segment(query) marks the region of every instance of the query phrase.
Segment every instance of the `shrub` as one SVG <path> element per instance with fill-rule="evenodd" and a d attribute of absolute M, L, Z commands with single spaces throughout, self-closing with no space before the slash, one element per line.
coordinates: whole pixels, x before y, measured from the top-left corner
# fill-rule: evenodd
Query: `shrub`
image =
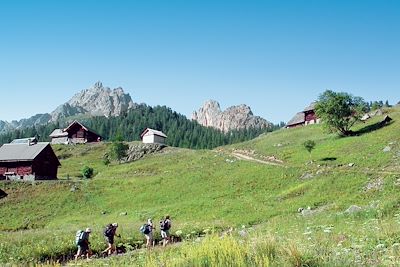
<path fill-rule="evenodd" d="M 303 145 L 308 152 L 309 152 L 310 157 L 311 159 L 311 153 L 312 151 L 315 147 L 316 143 L 312 140 L 308 140 L 304 142 Z"/>
<path fill-rule="evenodd" d="M 87 179 L 92 178 L 94 171 L 94 169 L 88 166 L 84 166 L 82 170 L 82 173 L 83 177 Z"/>
<path fill-rule="evenodd" d="M 123 158 L 124 158 L 127 156 L 127 152 L 129 148 L 129 145 L 125 144 L 122 140 L 118 139 L 114 141 L 113 142 L 108 153 L 108 157 L 119 162 L 121 162 Z"/>
<path fill-rule="evenodd" d="M 103 155 L 103 159 L 102 160 L 104 165 L 106 165 L 106 166 L 110 164 L 111 163 L 110 161 L 110 157 L 108 153 L 106 153 Z"/>

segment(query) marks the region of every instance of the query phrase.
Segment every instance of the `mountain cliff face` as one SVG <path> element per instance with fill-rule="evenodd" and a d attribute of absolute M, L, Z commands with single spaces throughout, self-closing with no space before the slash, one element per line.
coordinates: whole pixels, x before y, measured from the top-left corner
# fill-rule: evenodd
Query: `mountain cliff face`
<path fill-rule="evenodd" d="M 228 108 L 224 111 L 222 111 L 218 102 L 213 100 L 210 100 L 205 102 L 203 106 L 197 111 L 193 112 L 192 116 L 192 120 L 196 121 L 200 124 L 204 126 L 211 127 L 218 129 L 226 133 L 231 130 L 236 130 L 252 128 L 266 128 L 272 125 L 271 123 L 264 119 L 258 116 L 254 116 L 249 106 L 242 104 L 243 105 L 233 106 Z"/>
<path fill-rule="evenodd" d="M 77 115 L 105 116 L 107 117 L 114 116 L 118 116 L 137 106 L 132 100 L 129 94 L 125 94 L 121 87 L 112 90 L 108 87 L 104 87 L 101 82 L 96 82 L 91 88 L 83 90 L 75 95 L 67 102 L 59 106 L 52 113 L 38 114 L 26 119 L 22 119 L 18 121 L 7 122 L 0 120 L 0 134 L 11 130 L 40 125 Z"/>
<path fill-rule="evenodd" d="M 59 119 L 80 114 L 86 114 L 88 113 L 93 116 L 104 116 L 108 117 L 113 116 L 119 116 L 135 106 L 129 94 L 125 94 L 121 87 L 112 90 L 108 87 L 104 87 L 101 82 L 97 82 L 91 88 L 83 90 L 75 95 L 66 103 L 60 106 L 50 114 L 53 122 Z"/>

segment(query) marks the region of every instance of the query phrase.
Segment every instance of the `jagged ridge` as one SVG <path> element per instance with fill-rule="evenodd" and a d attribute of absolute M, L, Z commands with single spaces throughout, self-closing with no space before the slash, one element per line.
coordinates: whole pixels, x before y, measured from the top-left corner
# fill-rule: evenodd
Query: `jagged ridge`
<path fill-rule="evenodd" d="M 29 118 L 16 121 L 8 122 L 0 120 L 0 133 L 4 133 L 11 130 L 20 129 L 33 126 L 42 125 L 53 122 L 73 116 L 87 114 L 93 116 L 104 116 L 108 117 L 113 116 L 118 116 L 137 106 L 132 100 L 129 94 L 125 94 L 121 86 L 112 90 L 108 87 L 104 87 L 101 82 L 96 82 L 91 88 L 82 90 L 82 91 L 76 94 L 67 102 L 59 106 L 52 113 L 37 114 Z"/>
<path fill-rule="evenodd" d="M 226 133 L 232 130 L 236 130 L 254 128 L 267 128 L 272 126 L 272 124 L 266 120 L 258 116 L 254 116 L 252 112 L 250 107 L 244 104 L 239 105 L 230 107 L 223 111 L 221 110 L 220 105 L 217 101 L 213 100 L 207 100 L 204 104 L 198 111 L 193 112 L 192 116 L 192 120 L 196 121 L 200 124 L 207 127 L 212 127 L 220 130 Z"/>

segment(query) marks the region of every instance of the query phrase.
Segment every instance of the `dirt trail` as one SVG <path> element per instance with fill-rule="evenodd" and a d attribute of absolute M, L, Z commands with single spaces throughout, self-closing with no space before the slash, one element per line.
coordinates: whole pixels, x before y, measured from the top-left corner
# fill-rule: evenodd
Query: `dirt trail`
<path fill-rule="evenodd" d="M 242 153 L 237 151 L 233 151 L 235 152 L 232 152 L 232 156 L 233 156 L 238 159 L 241 160 L 251 161 L 256 162 L 263 164 L 278 166 L 285 166 L 281 163 L 275 162 L 271 160 L 272 161 L 266 160 L 265 160 L 254 158 L 254 157 L 247 154 Z"/>

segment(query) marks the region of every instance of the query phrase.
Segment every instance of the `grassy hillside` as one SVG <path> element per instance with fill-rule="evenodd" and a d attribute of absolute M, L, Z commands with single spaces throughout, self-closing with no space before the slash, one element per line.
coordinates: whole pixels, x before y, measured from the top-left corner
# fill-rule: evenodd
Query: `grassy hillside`
<path fill-rule="evenodd" d="M 34 262 L 57 258 L 74 252 L 74 232 L 88 226 L 93 228 L 92 244 L 95 252 L 105 248 L 101 232 L 106 223 L 118 221 L 122 238 L 118 242 L 139 246 L 142 241 L 138 228 L 150 216 L 156 221 L 167 213 L 173 218 L 173 232 L 178 231 L 186 242 L 181 246 L 162 250 L 158 249 L 148 255 L 144 252 L 135 252 L 123 257 L 95 261 L 90 264 L 158 266 L 162 262 L 169 266 L 202 265 L 222 265 L 214 258 L 217 252 L 224 253 L 227 266 L 232 262 L 241 262 L 245 265 L 299 265 L 318 266 L 391 265 L 400 259 L 400 228 L 398 219 L 400 215 L 400 164 L 399 109 L 389 109 L 388 113 L 394 120 L 392 124 L 378 129 L 377 124 L 384 116 L 377 117 L 364 124 L 357 125 L 358 136 L 343 138 L 324 132 L 320 125 L 291 129 L 284 129 L 264 135 L 250 141 L 213 150 L 193 150 L 170 148 L 133 163 L 104 165 L 101 160 L 108 144 L 69 147 L 59 146 L 53 148 L 61 159 L 60 182 L 38 182 L 31 184 L 2 183 L 0 187 L 10 195 L 0 201 L 0 263 Z M 200 243 L 191 241 L 206 232 L 222 233 L 231 227 L 234 229 L 231 236 L 221 240 L 212 236 Z M 84 164 L 95 168 L 96 176 L 90 180 L 77 179 Z M 302 144 L 310 138 L 317 144 L 310 157 Z M 358 205 L 362 211 L 350 214 L 344 211 L 352 205 Z M 297 212 L 300 207 L 309 208 L 303 215 Z M 250 160 L 237 159 L 237 154 L 246 155 Z M 269 166 L 268 162 L 279 164 Z"/>

